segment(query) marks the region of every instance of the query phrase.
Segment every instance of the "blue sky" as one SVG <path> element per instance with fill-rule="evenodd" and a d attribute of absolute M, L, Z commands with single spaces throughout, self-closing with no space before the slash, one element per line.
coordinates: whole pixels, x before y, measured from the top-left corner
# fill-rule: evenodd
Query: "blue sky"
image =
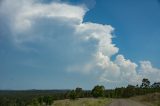
<path fill-rule="evenodd" d="M 90 89 L 97 84 L 102 84 L 107 88 L 112 88 L 121 86 L 125 86 L 128 84 L 139 84 L 142 78 L 145 77 L 149 78 L 152 82 L 159 81 L 160 71 L 159 59 L 160 49 L 159 43 L 160 41 L 160 2 L 156 0 L 102 0 L 97 1 L 91 0 L 70 0 L 42 2 L 33 0 L 25 1 L 14 0 L 11 2 L 8 0 L 3 0 L 0 6 L 0 83 L 0 89 L 71 89 L 79 86 L 85 89 Z"/>
<path fill-rule="evenodd" d="M 125 54 L 126 57 L 132 59 L 132 60 L 137 62 L 140 60 L 148 60 L 152 61 L 152 63 L 158 67 L 160 67 L 159 62 L 159 57 L 158 59 L 160 52 L 160 47 L 158 46 L 160 41 L 160 35 L 159 37 L 160 31 L 160 12 L 159 14 L 160 6 L 158 0 L 133 0 L 120 0 L 122 1 L 116 0 L 100 0 L 102 1 L 97 1 L 95 7 L 91 10 L 89 11 L 85 17 L 86 21 L 90 21 L 103 24 L 108 24 L 112 25 L 115 29 L 115 33 L 116 37 L 117 38 L 113 39 L 115 43 L 120 49 L 120 53 Z"/>

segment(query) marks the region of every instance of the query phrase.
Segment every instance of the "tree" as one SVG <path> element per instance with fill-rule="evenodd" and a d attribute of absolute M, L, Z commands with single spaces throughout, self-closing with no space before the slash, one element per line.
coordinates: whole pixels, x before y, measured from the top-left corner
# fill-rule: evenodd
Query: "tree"
<path fill-rule="evenodd" d="M 124 98 L 129 97 L 136 95 L 135 94 L 135 86 L 131 85 L 128 85 L 124 90 L 122 96 L 122 97 L 126 97 Z"/>
<path fill-rule="evenodd" d="M 97 98 L 98 97 L 103 97 L 105 93 L 105 87 L 104 86 L 100 86 L 99 85 L 95 86 L 92 90 L 91 95 L 92 93 L 92 96 Z"/>
<path fill-rule="evenodd" d="M 39 106 L 38 100 L 35 98 L 33 100 L 32 98 L 31 105 L 32 106 Z"/>
<path fill-rule="evenodd" d="M 75 90 L 72 90 L 69 94 L 69 98 L 73 100 L 77 99 L 76 98 L 76 94 Z"/>
<path fill-rule="evenodd" d="M 150 82 L 147 78 L 143 78 L 142 81 L 141 88 L 149 88 L 150 86 Z"/>
<path fill-rule="evenodd" d="M 39 97 L 38 100 L 39 104 L 42 105 L 43 103 L 43 97 Z"/>
<path fill-rule="evenodd" d="M 75 90 L 76 94 L 76 97 L 81 98 L 79 97 L 83 97 L 83 92 L 82 88 L 77 87 Z"/>
<path fill-rule="evenodd" d="M 51 105 L 53 102 L 53 98 L 50 96 L 45 96 L 44 95 L 43 100 L 46 105 Z"/>
<path fill-rule="evenodd" d="M 160 88 L 160 82 L 156 82 L 152 84 L 151 87 L 154 88 Z"/>

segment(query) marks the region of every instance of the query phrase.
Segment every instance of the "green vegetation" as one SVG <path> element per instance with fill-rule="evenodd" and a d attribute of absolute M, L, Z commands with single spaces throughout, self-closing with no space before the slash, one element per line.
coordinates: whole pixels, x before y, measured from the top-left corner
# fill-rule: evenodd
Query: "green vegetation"
<path fill-rule="evenodd" d="M 55 101 L 53 106 L 107 106 L 107 104 L 111 103 L 111 99 L 103 98 L 82 98 L 78 99 L 73 101 L 73 100 L 66 99 L 68 100 L 61 100 Z"/>
<path fill-rule="evenodd" d="M 106 98 L 127 98 L 135 96 L 143 95 L 152 93 L 159 92 L 160 94 L 160 84 L 159 82 L 153 83 L 155 84 L 150 85 L 150 81 L 148 79 L 144 78 L 140 87 L 137 85 L 138 86 L 128 85 L 127 87 L 123 87 L 110 90 L 106 90 L 104 86 L 100 85 L 96 85 L 92 90 L 84 90 L 81 88 L 79 88 L 79 87 L 74 90 L 39 90 L 19 91 L 0 91 L 0 106 L 50 106 L 53 104 L 58 104 L 58 103 L 63 105 L 62 101 L 63 102 L 65 103 L 65 106 L 67 106 L 67 104 L 70 106 L 79 106 L 80 103 L 85 104 L 85 106 L 97 106 L 102 105 L 106 102 L 110 100 Z M 160 99 L 158 97 L 153 104 L 159 104 Z M 148 100 L 147 97 L 146 100 Z"/>
<path fill-rule="evenodd" d="M 142 88 L 149 88 L 150 86 L 150 81 L 146 78 L 145 77 L 142 81 L 141 89 Z"/>
<path fill-rule="evenodd" d="M 73 89 L 69 94 L 69 98 L 73 100 L 77 99 L 76 98 L 76 93 Z"/>
<path fill-rule="evenodd" d="M 149 106 L 160 106 L 160 93 L 151 93 L 153 94 L 149 94 L 141 96 L 137 96 L 130 98 L 136 101 L 138 101 L 145 104 Z"/>
<path fill-rule="evenodd" d="M 79 87 L 75 89 L 76 96 L 77 98 L 81 98 L 84 97 L 83 91 L 81 87 L 80 89 Z"/>
<path fill-rule="evenodd" d="M 92 96 L 97 98 L 98 97 L 104 97 L 105 95 L 104 96 L 105 92 L 105 87 L 104 86 L 100 86 L 99 85 L 95 86 L 92 90 L 92 93 L 91 91 Z"/>
<path fill-rule="evenodd" d="M 45 105 L 50 106 L 52 103 L 53 105 L 54 100 L 65 99 L 64 95 L 69 91 L 65 90 L 30 90 L 28 91 L 0 91 L 0 106 L 47 106 Z"/>
<path fill-rule="evenodd" d="M 133 85 L 129 85 L 126 87 L 117 88 L 113 90 L 108 90 L 105 92 L 105 96 L 107 97 L 116 98 L 128 98 L 134 96 L 143 95 L 151 93 L 160 92 L 160 88 L 160 83 L 157 83 L 152 84 L 150 87 L 150 81 L 148 79 L 144 78 L 142 81 L 142 83 L 140 87 L 138 85 L 134 86 Z M 155 84 L 156 84 L 156 86 L 154 85 Z"/>

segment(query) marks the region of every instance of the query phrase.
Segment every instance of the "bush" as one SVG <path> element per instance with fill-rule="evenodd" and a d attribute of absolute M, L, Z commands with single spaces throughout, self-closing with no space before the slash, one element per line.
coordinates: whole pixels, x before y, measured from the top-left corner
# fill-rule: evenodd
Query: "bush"
<path fill-rule="evenodd" d="M 53 102 L 53 98 L 50 96 L 44 96 L 43 101 L 46 105 L 51 105 Z"/>
<path fill-rule="evenodd" d="M 95 86 L 92 90 L 92 93 L 91 91 L 92 96 L 97 98 L 98 97 L 104 97 L 105 93 L 105 87 L 104 86 L 100 86 L 99 85 Z"/>
<path fill-rule="evenodd" d="M 73 89 L 69 94 L 69 98 L 73 100 L 77 99 L 76 98 L 76 93 Z"/>

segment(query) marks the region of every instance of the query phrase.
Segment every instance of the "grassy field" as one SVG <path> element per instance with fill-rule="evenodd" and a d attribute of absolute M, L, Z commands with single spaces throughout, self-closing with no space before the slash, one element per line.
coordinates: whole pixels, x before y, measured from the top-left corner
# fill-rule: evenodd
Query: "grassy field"
<path fill-rule="evenodd" d="M 54 102 L 53 106 L 106 106 L 110 103 L 111 103 L 112 100 L 107 98 L 97 98 L 99 99 L 91 98 L 82 98 L 75 100 L 68 100 L 70 99 L 63 100 L 59 100 Z"/>
<path fill-rule="evenodd" d="M 148 106 L 160 106 L 160 93 L 151 93 L 153 94 L 149 94 L 141 96 L 132 97 L 131 99 L 136 100 L 134 101 L 138 101 L 147 105 Z"/>

